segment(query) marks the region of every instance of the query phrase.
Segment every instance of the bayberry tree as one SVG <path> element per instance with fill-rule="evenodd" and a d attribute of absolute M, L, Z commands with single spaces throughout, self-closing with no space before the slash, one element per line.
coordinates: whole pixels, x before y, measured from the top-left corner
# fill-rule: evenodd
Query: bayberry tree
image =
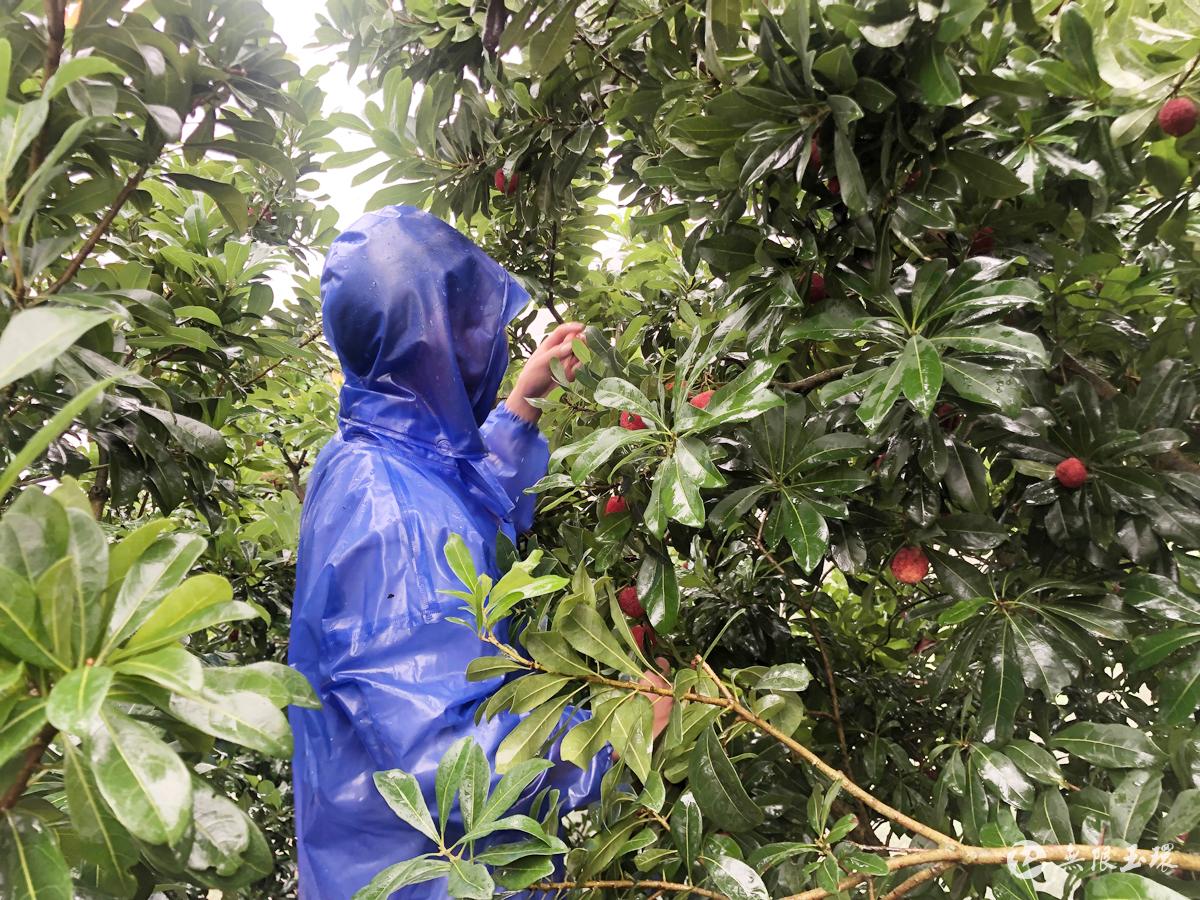
<path fill-rule="evenodd" d="M 483 850 L 473 842 L 502 811 L 502 796 L 469 836 L 442 836 L 421 806 L 394 806 L 435 838 L 426 857 L 389 868 L 365 897 L 448 873 L 454 896 L 478 897 L 529 884 L 598 896 L 815 897 L 1003 896 L 1194 897 L 1200 862 L 1200 469 L 1197 465 L 1200 131 L 1194 130 L 1200 31 L 1195 3 L 1157 0 L 873 2 L 622 0 L 546 3 L 334 0 L 322 34 L 381 91 L 354 126 L 374 141 L 370 172 L 386 180 L 374 203 L 416 203 L 451 218 L 526 282 L 546 315 L 587 321 L 586 368 L 544 406 L 554 450 L 530 557 L 495 587 L 464 567 L 465 624 L 485 635 L 504 616 L 520 639 L 472 667 L 476 678 L 510 678 L 490 706 L 530 714 L 501 753 L 510 791 L 526 783 L 549 741 L 580 763 L 610 742 L 621 756 L 595 809 L 562 825 L 548 796 L 531 818 L 507 821 L 525 840 Z M 440 802 L 451 803 L 472 751 L 467 744 L 446 760 Z M 563 705 L 587 699 L 592 720 L 556 736 Z M 651 698 L 675 698 L 667 732 L 651 742 Z M 669 689 L 636 681 L 657 655 L 673 667 Z M 560 592 L 522 591 L 534 574 L 570 579 Z M 526 346 L 533 315 L 517 324 L 516 346 Z"/>

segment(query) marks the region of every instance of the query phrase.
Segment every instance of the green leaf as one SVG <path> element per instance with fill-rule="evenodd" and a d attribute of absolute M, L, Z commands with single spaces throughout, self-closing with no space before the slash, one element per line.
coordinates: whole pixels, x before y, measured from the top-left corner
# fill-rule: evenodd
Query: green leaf
<path fill-rule="evenodd" d="M 221 691 L 209 678 L 210 669 L 206 674 L 204 687 L 201 691 L 171 694 L 168 709 L 173 716 L 205 733 L 278 758 L 288 758 L 293 750 L 292 736 L 286 717 L 267 696 L 244 690 Z"/>
<path fill-rule="evenodd" d="M 812 571 L 820 563 L 828 549 L 829 530 L 825 519 L 813 505 L 790 491 L 782 491 L 778 497 L 766 524 L 764 535 L 769 544 L 775 545 L 781 537 L 786 539 L 795 557 L 796 564 L 806 572 Z"/>
<path fill-rule="evenodd" d="M 1041 341 L 1036 335 L 998 324 L 987 324 L 942 332 L 932 340 L 935 345 L 952 347 L 963 352 L 984 354 L 1037 364 L 1045 363 L 1046 353 Z"/>
<path fill-rule="evenodd" d="M 131 566 L 115 599 L 106 632 L 107 636 L 102 656 L 110 649 L 118 645 L 142 626 L 151 616 L 160 603 L 183 579 L 195 561 L 205 549 L 206 542 L 196 534 L 163 535 Z"/>
<path fill-rule="evenodd" d="M 6 568 L 0 568 L 0 645 L 19 659 L 39 668 L 67 670 L 67 666 L 57 658 L 39 623 L 36 599 L 33 586 L 27 579 Z"/>
<path fill-rule="evenodd" d="M 3 765 L 31 746 L 39 733 L 47 723 L 45 698 L 40 697 L 27 697 L 20 700 L 14 705 L 0 729 L 0 765 Z"/>
<path fill-rule="evenodd" d="M 655 407 L 645 395 L 633 385 L 624 379 L 609 377 L 600 381 L 594 392 L 594 399 L 597 404 L 610 408 L 634 413 L 640 416 L 650 424 L 660 422 Z"/>
<path fill-rule="evenodd" d="M 352 900 L 386 900 L 401 888 L 426 882 L 448 876 L 451 864 L 445 860 L 422 856 L 389 866 L 378 873 L 366 887 L 360 889 L 353 895 Z"/>
<path fill-rule="evenodd" d="M 769 900 L 770 896 L 761 878 L 755 870 L 741 860 L 726 856 L 720 856 L 715 859 L 705 859 L 705 865 L 714 886 L 731 900 Z"/>
<path fill-rule="evenodd" d="M 462 537 L 457 534 L 452 534 L 446 543 L 444 552 L 446 559 L 452 570 L 469 592 L 474 589 L 479 577 L 470 553 Z"/>
<path fill-rule="evenodd" d="M 509 771 L 501 778 L 477 817 L 475 827 L 495 820 L 508 810 L 518 799 L 532 782 L 553 765 L 550 761 L 543 759 L 528 759 L 512 765 Z"/>
<path fill-rule="evenodd" d="M 1026 190 L 1027 185 L 1003 164 L 984 155 L 961 149 L 953 149 L 946 152 L 947 159 L 951 167 L 964 177 L 970 187 L 985 197 L 995 199 L 1003 199 L 1017 196 Z"/>
<path fill-rule="evenodd" d="M 90 406 L 116 379 L 108 378 L 91 385 L 70 400 L 30 437 L 13 457 L 0 476 L 0 500 L 4 499 L 23 472 L 56 440 L 68 429 L 78 415 Z"/>
<path fill-rule="evenodd" d="M 1134 873 L 1118 872 L 1111 872 L 1087 880 L 1085 888 L 1084 900 L 1188 900 L 1184 895 L 1171 889 L 1166 886 Z"/>
<path fill-rule="evenodd" d="M 1125 581 L 1124 599 L 1149 615 L 1162 619 L 1181 622 L 1192 625 L 1200 625 L 1200 600 L 1182 590 L 1176 582 L 1163 576 L 1149 573 L 1139 573 Z"/>
<path fill-rule="evenodd" d="M 1056 758 L 1045 748 L 1026 740 L 1013 740 L 1003 747 L 1004 752 L 1023 772 L 1042 784 L 1058 787 L 1065 786 L 1065 781 Z"/>
<path fill-rule="evenodd" d="M 77 736 L 87 735 L 96 723 L 101 706 L 106 698 L 114 676 L 114 670 L 101 666 L 84 666 L 68 673 L 56 683 L 50 693 L 46 706 L 46 717 L 55 728 Z"/>
<path fill-rule="evenodd" d="M 10 320 L 0 336 L 0 388 L 40 368 L 48 366 L 86 332 L 116 317 L 113 313 L 78 307 L 44 304 L 34 308 L 18 311 Z"/>
<path fill-rule="evenodd" d="M 1067 805 L 1059 789 L 1042 789 L 1035 800 L 1028 827 L 1029 831 L 1037 840 L 1052 844 L 1068 844 L 1074 842 L 1074 834 Z"/>
<path fill-rule="evenodd" d="M 1200 789 L 1189 788 L 1182 791 L 1176 796 L 1166 815 L 1159 823 L 1158 836 L 1160 843 L 1171 842 L 1179 842 L 1180 836 L 1190 831 L 1200 823 Z"/>
<path fill-rule="evenodd" d="M 987 743 L 1002 743 L 1012 737 L 1015 713 L 1024 695 L 1024 683 L 1017 663 L 1012 634 L 1009 628 L 1003 628 L 1000 641 L 985 664 L 980 691 L 980 739 Z"/>
<path fill-rule="evenodd" d="M 789 663 L 773 666 L 764 673 L 755 687 L 758 690 L 797 692 L 806 690 L 811 681 L 811 674 L 804 664 Z"/>
<path fill-rule="evenodd" d="M 1121 775 L 1109 799 L 1109 813 L 1113 828 L 1112 838 L 1134 845 L 1138 844 L 1142 834 L 1157 808 L 1162 792 L 1162 773 L 1142 770 L 1133 770 Z"/>
<path fill-rule="evenodd" d="M 582 658 L 575 653 L 560 634 L 553 632 L 527 632 L 522 635 L 522 641 L 534 660 L 552 672 L 575 675 L 590 675 L 594 674 Z"/>
<path fill-rule="evenodd" d="M 576 23 L 575 2 L 569 2 L 560 8 L 548 27 L 535 34 L 529 44 L 531 70 L 535 75 L 546 76 L 562 62 L 570 48 L 575 35 Z"/>
<path fill-rule="evenodd" d="M 565 696 L 555 702 L 547 704 L 531 713 L 518 724 L 501 743 L 496 752 L 495 761 L 496 771 L 500 773 L 508 773 L 519 763 L 528 761 L 539 754 L 551 733 L 558 724 L 569 698 Z"/>
<path fill-rule="evenodd" d="M 93 777 L 80 752 L 69 740 L 63 743 L 63 767 L 66 798 L 72 826 L 79 839 L 84 859 L 105 872 L 106 876 L 116 881 L 126 895 L 132 895 L 137 883 L 127 870 L 138 860 L 138 850 L 132 838 L 118 822 L 100 796 Z"/>
<path fill-rule="evenodd" d="M 218 181 L 186 173 L 175 173 L 168 172 L 162 174 L 181 188 L 198 191 L 206 194 L 212 198 L 222 216 L 234 232 L 240 234 L 245 232 L 249 225 L 247 198 L 233 184 Z"/>
<path fill-rule="evenodd" d="M 468 735 L 456 741 L 443 755 L 438 765 L 435 783 L 435 792 L 439 816 L 439 833 L 444 833 L 451 809 L 470 764 L 472 746 L 477 746 Z"/>
<path fill-rule="evenodd" d="M 901 384 L 904 395 L 923 416 L 930 416 L 942 385 L 943 373 L 941 359 L 937 348 L 927 339 L 919 335 L 913 335 L 907 343 L 897 363 L 901 371 Z"/>
<path fill-rule="evenodd" d="M 640 780 L 644 781 L 649 778 L 653 736 L 653 715 L 651 701 L 645 696 L 633 694 L 620 703 L 614 716 L 611 732 L 611 742 L 623 761 L 633 770 Z"/>
<path fill-rule="evenodd" d="M 1050 742 L 1052 748 L 1059 749 L 1102 768 L 1118 769 L 1127 768 L 1152 768 L 1161 765 L 1166 758 L 1160 749 L 1142 732 L 1127 725 L 1077 722 L 1058 732 Z"/>
<path fill-rule="evenodd" d="M 868 204 L 867 187 L 852 142 L 845 132 L 838 130 L 834 136 L 834 158 L 836 171 L 840 186 L 840 196 L 850 213 L 855 216 L 865 214 Z"/>
<path fill-rule="evenodd" d="M 870 431 L 875 431 L 890 412 L 902 391 L 903 367 L 897 362 L 885 368 L 876 370 L 871 381 L 866 385 L 861 402 L 856 409 L 856 415 Z"/>
<path fill-rule="evenodd" d="M 747 794 L 714 729 L 710 725 L 702 734 L 692 751 L 689 763 L 689 783 L 703 812 L 720 829 L 735 832 L 752 830 L 762 822 L 763 814 Z"/>
<path fill-rule="evenodd" d="M 100 794 L 119 822 L 134 836 L 152 844 L 174 843 L 180 839 L 191 820 L 192 806 L 192 785 L 187 767 L 175 752 L 147 726 L 124 715 L 109 704 L 100 711 L 98 725 L 85 745 Z"/>
<path fill-rule="evenodd" d="M 1021 381 L 1010 372 L 953 358 L 943 358 L 944 377 L 947 383 L 963 398 L 1007 411 L 1012 411 L 1019 407 L 1025 397 L 1025 390 Z"/>
<path fill-rule="evenodd" d="M 583 604 L 578 604 L 570 610 L 560 627 L 561 634 L 575 650 L 610 667 L 626 673 L 636 678 L 641 676 L 642 670 L 624 653 L 609 627 L 595 610 Z"/>
<path fill-rule="evenodd" d="M 106 585 L 108 557 L 107 543 L 104 535 L 91 513 L 72 507 L 66 510 L 68 529 L 66 555 L 42 574 L 35 583 L 44 630 L 57 657 L 75 665 L 82 665 L 90 654 L 101 629 L 104 611 L 100 596 Z"/>
<path fill-rule="evenodd" d="M 70 870 L 49 827 L 38 818 L 21 810 L 5 810 L 0 828 L 0 882 L 4 887 L 6 900 L 71 900 L 75 895 L 72 885 Z"/>
<path fill-rule="evenodd" d="M 1164 725 L 1176 725 L 1190 720 L 1200 705 L 1200 653 L 1196 653 L 1160 671 L 1158 688 L 1156 694 L 1159 699 L 1160 719 Z"/>
<path fill-rule="evenodd" d="M 681 857 L 690 869 L 698 858 L 703 837 L 703 816 L 693 790 L 689 789 L 680 795 L 671 812 L 670 823 L 672 837 Z"/>
<path fill-rule="evenodd" d="M 212 690 L 222 693 L 242 691 L 263 695 L 276 709 L 291 705 L 312 709 L 320 709 L 320 702 L 308 681 L 301 673 L 287 665 L 270 661 L 262 661 L 242 666 L 208 667 L 203 672 L 204 684 Z"/>
<path fill-rule="evenodd" d="M 440 843 L 440 838 L 422 794 L 420 786 L 415 776 L 399 769 L 375 772 L 373 778 L 377 789 L 392 810 L 403 821 L 436 843 Z"/>
<path fill-rule="evenodd" d="M 1005 754 L 981 744 L 977 744 L 972 747 L 979 777 L 988 785 L 994 789 L 994 793 L 1004 802 L 1022 809 L 1030 809 L 1037 793 L 1034 786 Z"/>
<path fill-rule="evenodd" d="M 944 48 L 930 43 L 925 49 L 917 54 L 918 68 L 916 79 L 925 103 L 931 106 L 948 106 L 958 102 L 962 95 L 962 89 L 958 76 L 948 58 Z"/>

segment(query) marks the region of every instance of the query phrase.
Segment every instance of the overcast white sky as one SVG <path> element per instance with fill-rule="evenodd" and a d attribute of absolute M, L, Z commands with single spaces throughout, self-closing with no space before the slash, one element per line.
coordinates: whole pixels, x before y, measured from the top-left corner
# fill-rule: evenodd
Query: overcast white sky
<path fill-rule="evenodd" d="M 317 14 L 325 9 L 325 0 L 263 0 L 264 5 L 273 18 L 275 29 L 304 71 L 320 63 L 333 66 L 320 83 L 327 94 L 326 113 L 344 111 L 360 115 L 365 98 L 358 88 L 349 83 L 346 68 L 336 62 L 336 53 L 313 48 Z M 355 187 L 350 184 L 357 169 L 351 168 L 322 173 L 317 176 L 339 213 L 339 224 L 344 227 L 352 223 L 363 211 L 366 202 L 379 186 L 378 181 Z M 343 133 L 339 138 L 345 147 L 362 146 L 354 140 L 359 136 Z"/>

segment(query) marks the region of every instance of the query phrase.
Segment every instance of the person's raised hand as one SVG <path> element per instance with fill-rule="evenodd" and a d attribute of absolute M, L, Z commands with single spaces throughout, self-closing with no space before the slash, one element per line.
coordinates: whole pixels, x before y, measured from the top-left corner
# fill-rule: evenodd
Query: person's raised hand
<path fill-rule="evenodd" d="M 550 360 L 557 359 L 561 361 L 568 381 L 572 381 L 581 362 L 574 354 L 572 343 L 575 339 L 583 339 L 584 324 L 577 322 L 562 323 L 546 337 L 526 362 L 516 381 L 513 391 L 506 400 L 506 405 L 511 412 L 528 422 L 536 422 L 540 416 L 540 411 L 527 401 L 546 396 L 555 385 Z"/>
<path fill-rule="evenodd" d="M 667 727 L 674 702 L 673 696 L 669 696 L 650 694 L 653 715 L 652 740 L 657 738 L 660 733 Z M 662 657 L 657 657 L 655 661 L 661 671 L 646 670 L 639 684 L 670 690 L 671 685 L 666 676 L 670 671 L 669 661 Z"/>

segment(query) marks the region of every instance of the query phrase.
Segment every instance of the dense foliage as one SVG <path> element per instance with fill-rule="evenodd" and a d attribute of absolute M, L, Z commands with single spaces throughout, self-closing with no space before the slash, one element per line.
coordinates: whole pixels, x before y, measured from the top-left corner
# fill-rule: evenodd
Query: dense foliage
<path fill-rule="evenodd" d="M 544 406 L 555 452 L 533 544 L 545 554 L 529 574 L 571 577 L 567 590 L 532 601 L 463 572 L 474 628 L 507 614 L 522 628 L 520 643 L 477 665 L 479 678 L 522 669 L 489 705 L 530 713 L 500 755 L 512 772 L 539 756 L 567 700 L 587 697 L 595 716 L 563 738 L 563 755 L 583 761 L 609 740 L 622 755 L 601 804 L 561 833 L 552 814 L 525 824 L 526 843 L 503 856 L 454 846 L 382 876 L 392 886 L 451 872 L 451 892 L 468 898 L 539 879 L 631 897 L 655 891 L 734 897 L 1086 895 L 1091 898 L 1195 896 L 1195 827 L 1199 822 L 1200 470 L 1195 462 L 1200 230 L 1196 194 L 1200 131 L 1185 128 L 1197 92 L 1198 12 L 1191 2 L 726 2 L 491 3 L 333 1 L 322 35 L 381 89 L 356 127 L 373 147 L 335 160 L 385 180 L 375 202 L 412 202 L 453 218 L 529 284 L 543 308 L 589 322 L 586 371 Z M 668 732 L 651 746 L 648 698 L 634 690 L 647 651 L 671 660 L 676 704 Z M 1003 863 L 1023 840 L 1059 864 L 1024 879 Z M 560 837 L 572 846 L 556 876 L 546 858 Z M 461 777 L 463 749 L 445 764 L 449 795 Z"/>
<path fill-rule="evenodd" d="M 319 88 L 287 58 L 261 5 L 248 2 L 6 3 L 0 16 L 0 173 L 3 177 L 0 337 L 0 470 L 0 897 L 31 898 L 185 896 L 193 884 L 232 890 L 255 882 L 260 896 L 289 892 L 291 831 L 286 767 L 292 741 L 282 706 L 313 701 L 307 684 L 282 664 L 303 466 L 330 426 L 334 390 L 313 340 L 320 334 L 310 251 L 327 241 L 336 213 L 318 204 L 312 179 L 316 155 L 333 150 Z"/>

